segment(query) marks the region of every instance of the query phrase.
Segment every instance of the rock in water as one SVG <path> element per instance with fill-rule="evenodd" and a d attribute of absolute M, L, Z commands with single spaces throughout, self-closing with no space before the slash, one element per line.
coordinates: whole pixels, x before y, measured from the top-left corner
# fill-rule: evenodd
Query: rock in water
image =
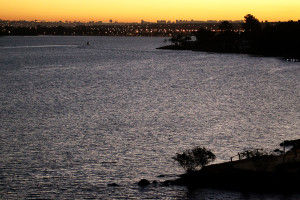
<path fill-rule="evenodd" d="M 138 185 L 143 187 L 148 185 L 151 183 L 149 181 L 145 179 L 141 179 L 138 183 Z"/>
<path fill-rule="evenodd" d="M 115 183 L 111 183 L 107 185 L 113 187 L 118 187 L 119 185 Z"/>

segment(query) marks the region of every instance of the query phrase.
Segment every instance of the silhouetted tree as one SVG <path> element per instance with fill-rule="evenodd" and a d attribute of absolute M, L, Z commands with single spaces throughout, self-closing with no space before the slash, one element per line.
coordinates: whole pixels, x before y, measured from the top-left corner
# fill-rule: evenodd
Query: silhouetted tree
<path fill-rule="evenodd" d="M 200 147 L 198 146 L 190 150 L 186 150 L 182 153 L 177 153 L 175 157 L 172 157 L 174 160 L 178 162 L 180 166 L 181 166 L 188 172 L 194 171 L 197 169 L 201 169 L 202 167 L 215 160 L 216 156 L 210 151 L 203 147 Z"/>
<path fill-rule="evenodd" d="M 258 19 L 256 19 L 253 15 L 249 14 L 248 13 L 245 17 L 244 15 L 244 22 L 243 26 L 245 30 L 245 32 L 257 32 L 261 31 L 261 25 Z"/>
<path fill-rule="evenodd" d="M 219 29 L 222 31 L 231 31 L 233 28 L 232 23 L 231 25 L 228 21 L 224 21 L 219 25 Z"/>
<path fill-rule="evenodd" d="M 254 150 L 248 150 L 241 153 L 239 153 L 241 158 L 245 158 L 250 159 L 250 158 L 259 157 L 266 156 L 269 154 L 266 152 L 261 150 L 255 149 L 256 150 L 252 149 Z"/>
<path fill-rule="evenodd" d="M 184 45 L 190 41 L 191 41 L 191 37 L 190 36 L 178 35 L 173 35 L 170 40 L 170 41 L 176 45 Z"/>
<path fill-rule="evenodd" d="M 169 40 L 176 45 L 179 45 L 182 41 L 184 37 L 183 35 L 172 35 L 171 39 Z"/>
<path fill-rule="evenodd" d="M 207 30 L 203 29 L 199 29 L 195 34 L 196 37 L 198 42 L 202 42 L 210 40 L 210 39 L 214 38 L 215 34 L 214 32 Z"/>

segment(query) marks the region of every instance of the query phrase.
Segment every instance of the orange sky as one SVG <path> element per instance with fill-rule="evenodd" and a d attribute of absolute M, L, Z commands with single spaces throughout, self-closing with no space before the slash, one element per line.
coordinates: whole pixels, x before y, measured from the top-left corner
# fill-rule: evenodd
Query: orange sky
<path fill-rule="evenodd" d="M 277 21 L 300 20 L 300 0 L 219 0 L 0 0 L 0 19 L 5 20 L 38 20 L 57 21 L 61 20 L 80 21 L 100 21 L 107 22 L 111 19 L 120 22 L 139 22 L 142 20 L 155 22 L 157 20 L 169 20 L 173 21 L 177 19 L 188 20 L 242 20 L 244 15 L 250 13 L 260 20 Z"/>

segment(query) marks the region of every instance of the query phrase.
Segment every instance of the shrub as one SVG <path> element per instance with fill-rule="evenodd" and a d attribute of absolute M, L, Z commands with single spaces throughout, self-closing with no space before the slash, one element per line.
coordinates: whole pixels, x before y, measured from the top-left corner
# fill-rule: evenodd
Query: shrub
<path fill-rule="evenodd" d="M 178 162 L 180 166 L 184 168 L 187 172 L 194 171 L 198 169 L 201 169 L 202 167 L 215 160 L 216 156 L 210 151 L 203 147 L 201 147 L 197 146 L 190 150 L 186 150 L 182 153 L 177 153 L 175 157 L 173 157 L 171 158 Z"/>
<path fill-rule="evenodd" d="M 241 153 L 240 154 L 240 158 L 245 158 L 249 159 L 251 158 L 264 156 L 268 155 L 268 153 L 261 150 L 259 152 L 259 149 L 254 149 L 256 150 L 247 150 Z"/>

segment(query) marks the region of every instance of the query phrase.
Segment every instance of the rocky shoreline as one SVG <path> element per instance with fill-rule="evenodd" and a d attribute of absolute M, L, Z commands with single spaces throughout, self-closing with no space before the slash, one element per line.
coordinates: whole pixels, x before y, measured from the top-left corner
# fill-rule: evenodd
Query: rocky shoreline
<path fill-rule="evenodd" d="M 195 188 L 206 187 L 238 190 L 253 191 L 268 192 L 266 191 L 287 192 L 300 192 L 297 184 L 300 177 L 299 168 L 300 170 L 300 162 L 286 163 L 285 166 L 280 166 L 280 170 L 274 172 L 266 171 L 259 171 L 248 169 L 244 169 L 236 167 L 237 161 L 228 163 L 224 163 L 217 165 L 213 165 L 205 167 L 201 170 L 197 172 L 184 174 L 178 179 L 165 181 L 164 184 L 188 186 L 186 187 L 191 188 Z M 252 161 L 256 164 L 261 164 L 261 160 Z"/>
<path fill-rule="evenodd" d="M 293 141 L 288 141 L 286 145 L 293 145 L 293 148 L 285 154 L 275 155 L 266 155 L 249 158 L 217 164 L 215 164 L 203 167 L 199 171 L 189 172 L 181 175 L 177 178 L 159 183 L 156 181 L 151 182 L 147 180 L 143 179 L 137 184 L 141 187 L 146 187 L 152 184 L 164 186 L 175 185 L 185 186 L 190 189 L 203 188 L 214 188 L 236 190 L 242 191 L 261 192 L 292 193 L 300 193 L 298 182 L 300 175 L 300 147 L 299 149 L 300 140 L 295 140 Z"/>

